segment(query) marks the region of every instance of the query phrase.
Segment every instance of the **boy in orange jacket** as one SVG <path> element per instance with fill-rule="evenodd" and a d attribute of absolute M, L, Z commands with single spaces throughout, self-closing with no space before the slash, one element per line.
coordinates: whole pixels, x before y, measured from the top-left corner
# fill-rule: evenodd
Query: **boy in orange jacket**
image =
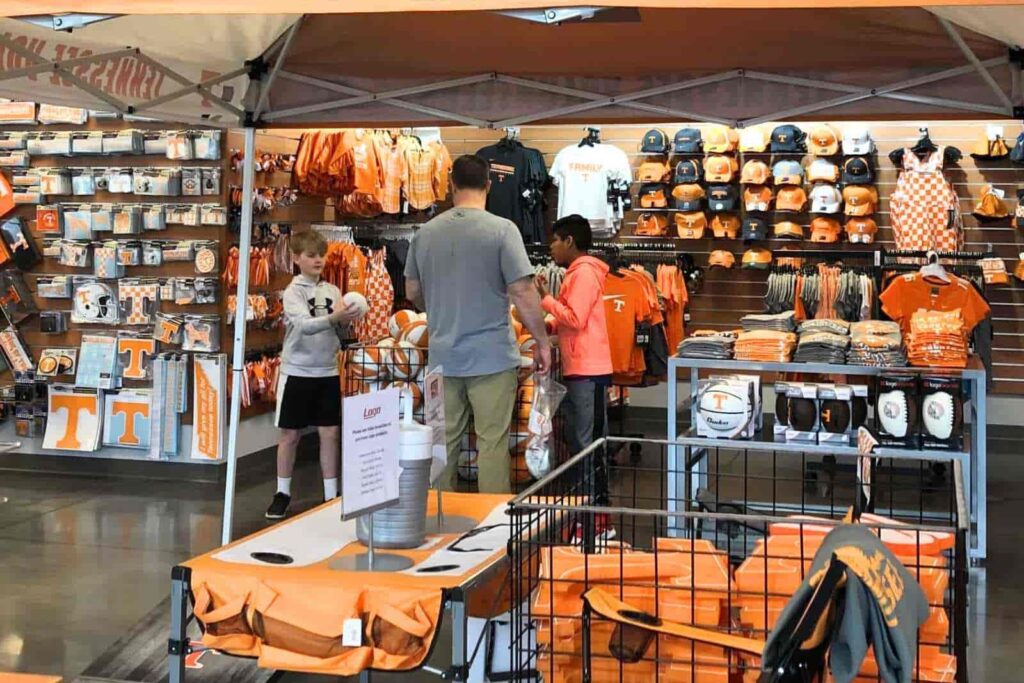
<path fill-rule="evenodd" d="M 607 411 L 607 387 L 611 384 L 612 362 L 603 297 L 605 278 L 610 268 L 602 261 L 587 254 L 593 242 L 589 222 L 580 215 L 573 214 L 560 219 L 554 224 L 550 250 L 555 263 L 567 269 L 557 297 L 552 297 L 543 278 L 535 278 L 535 283 L 542 300 L 542 308 L 556 319 L 564 383 L 569 390 L 563 402 L 563 409 L 568 423 L 567 438 L 572 455 L 580 452 L 594 441 L 606 435 Z M 603 503 L 607 493 L 607 479 L 606 464 L 602 455 L 597 473 L 598 498 Z"/>

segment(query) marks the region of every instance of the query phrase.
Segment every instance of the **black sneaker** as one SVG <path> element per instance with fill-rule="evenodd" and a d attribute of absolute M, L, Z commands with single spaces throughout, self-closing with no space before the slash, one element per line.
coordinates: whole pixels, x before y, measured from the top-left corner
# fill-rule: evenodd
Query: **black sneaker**
<path fill-rule="evenodd" d="M 265 514 L 266 519 L 282 519 L 286 516 L 290 503 L 291 497 L 285 493 L 277 492 L 274 496 L 272 501 Z"/>

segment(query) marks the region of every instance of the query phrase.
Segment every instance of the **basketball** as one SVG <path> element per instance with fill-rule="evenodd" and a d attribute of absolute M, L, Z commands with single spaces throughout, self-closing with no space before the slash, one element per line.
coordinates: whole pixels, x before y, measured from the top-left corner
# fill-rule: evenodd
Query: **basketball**
<path fill-rule="evenodd" d="M 424 353 L 418 347 L 407 341 L 399 341 L 391 352 L 391 359 L 390 368 L 392 376 L 397 380 L 415 380 L 422 370 L 425 363 Z"/>
<path fill-rule="evenodd" d="M 737 393 L 734 387 L 726 383 L 714 382 L 707 385 L 698 398 L 698 414 L 711 431 L 720 433 L 724 436 L 729 436 L 740 431 L 749 419 L 749 403 L 746 397 Z"/>
<path fill-rule="evenodd" d="M 386 388 L 398 388 L 403 394 L 407 392 L 411 393 L 412 397 L 414 414 L 421 410 L 423 403 L 423 393 L 421 388 L 416 382 L 400 381 L 392 381 Z M 400 416 L 402 413 L 402 407 L 405 401 L 400 401 Z"/>
<path fill-rule="evenodd" d="M 379 347 L 372 346 L 354 348 L 350 353 L 346 369 L 348 375 L 358 379 L 373 379 L 386 378 L 388 371 L 385 351 Z"/>
<path fill-rule="evenodd" d="M 520 420 L 528 421 L 534 401 L 534 384 L 522 384 L 517 391 L 516 405 L 517 415 Z"/>
<path fill-rule="evenodd" d="M 408 309 L 403 309 L 396 312 L 389 318 L 388 325 L 389 334 L 395 339 L 399 339 L 403 328 L 407 325 L 420 319 L 417 313 Z"/>
<path fill-rule="evenodd" d="M 477 481 L 478 477 L 476 442 L 474 432 L 464 435 L 460 453 L 459 453 L 457 465 L 457 475 L 459 479 L 470 482 Z"/>
<path fill-rule="evenodd" d="M 423 349 L 428 347 L 429 337 L 429 333 L 427 323 L 421 320 L 417 320 L 403 327 L 400 334 L 400 340 L 408 342 L 419 348 Z"/>
<path fill-rule="evenodd" d="M 520 353 L 522 356 L 533 357 L 535 348 L 537 343 L 535 338 L 528 334 L 523 334 L 517 338 L 517 343 L 519 347 Z"/>
<path fill-rule="evenodd" d="M 365 296 L 357 292 L 349 292 L 343 295 L 342 302 L 346 307 L 355 307 L 357 310 L 359 319 L 363 318 L 369 310 L 369 305 Z"/>

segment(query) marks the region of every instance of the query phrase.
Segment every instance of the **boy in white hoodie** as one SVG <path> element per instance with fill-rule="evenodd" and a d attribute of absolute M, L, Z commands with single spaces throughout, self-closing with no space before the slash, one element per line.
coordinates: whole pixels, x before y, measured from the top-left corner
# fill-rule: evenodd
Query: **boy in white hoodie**
<path fill-rule="evenodd" d="M 320 279 L 325 263 L 327 242 L 318 232 L 310 231 L 293 235 L 290 240 L 291 258 L 300 271 L 284 291 L 285 338 L 282 352 L 275 421 L 280 431 L 277 456 L 277 491 L 265 515 L 267 519 L 280 519 L 286 516 L 291 500 L 291 481 L 301 430 L 311 426 L 317 426 L 320 442 L 320 460 L 324 483 L 324 500 L 337 498 L 339 482 L 339 436 L 341 391 L 337 357 L 340 347 L 339 326 L 347 326 L 359 318 L 358 308 L 344 306 L 339 288 Z"/>

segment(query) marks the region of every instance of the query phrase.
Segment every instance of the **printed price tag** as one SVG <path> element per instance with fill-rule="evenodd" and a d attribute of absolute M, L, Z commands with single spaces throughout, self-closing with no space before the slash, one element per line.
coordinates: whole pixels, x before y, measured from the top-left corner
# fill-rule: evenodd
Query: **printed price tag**
<path fill-rule="evenodd" d="M 342 645 L 345 647 L 358 647 L 362 646 L 362 623 L 361 619 L 346 619 L 343 623 Z"/>

